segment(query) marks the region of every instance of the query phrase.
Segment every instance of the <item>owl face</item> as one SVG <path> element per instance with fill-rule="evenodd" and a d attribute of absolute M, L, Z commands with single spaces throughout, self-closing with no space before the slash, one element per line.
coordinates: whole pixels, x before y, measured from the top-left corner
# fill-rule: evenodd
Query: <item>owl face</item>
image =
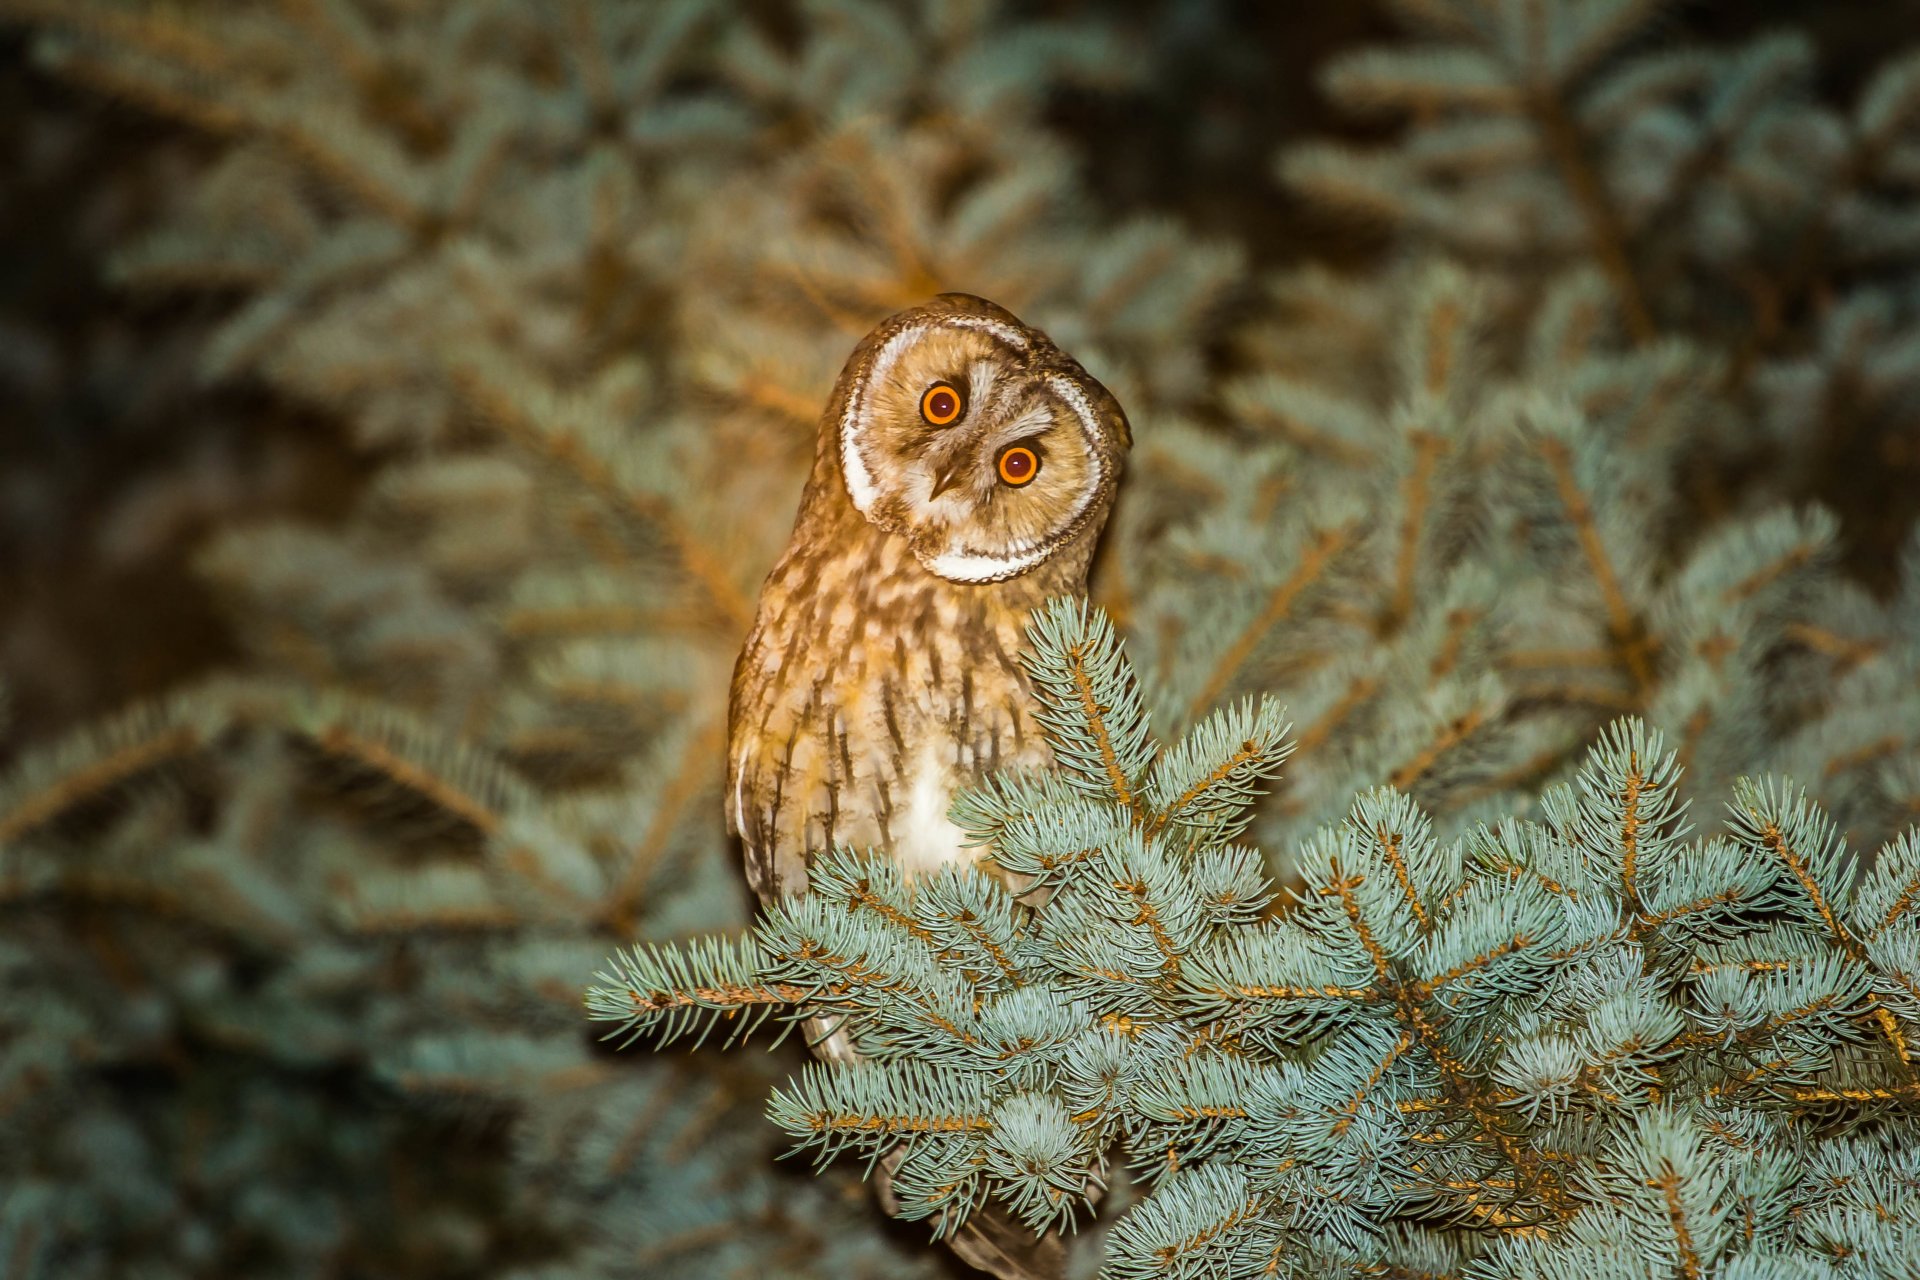
<path fill-rule="evenodd" d="M 1107 514 L 1130 437 L 1125 416 L 1109 392 L 1042 334 L 990 302 L 964 294 L 942 294 L 928 305 L 892 316 L 866 338 L 850 362 L 848 391 L 836 426 L 842 471 L 853 505 L 874 525 L 905 536 L 922 565 L 943 579 L 963 583 L 1000 581 L 1028 572 Z"/>

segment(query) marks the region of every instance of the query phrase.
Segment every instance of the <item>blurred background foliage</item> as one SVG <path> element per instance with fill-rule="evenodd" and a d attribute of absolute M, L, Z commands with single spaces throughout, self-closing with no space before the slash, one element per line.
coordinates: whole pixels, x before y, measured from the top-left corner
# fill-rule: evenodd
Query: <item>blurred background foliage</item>
<path fill-rule="evenodd" d="M 1663 725 L 1704 796 L 1738 773 L 1782 768 L 1805 780 L 1866 848 L 1920 814 L 1920 562 L 1910 538 L 1920 480 L 1919 207 L 1919 11 L 1886 3 L 1273 5 L 1207 2 L 304 0 L 0 0 L 0 235 L 0 671 L 7 700 L 0 746 L 1 1252 L 21 1275 L 901 1275 L 946 1267 L 914 1230 L 877 1222 L 856 1183 L 779 1167 L 758 1104 L 787 1055 L 613 1062 L 579 1022 L 578 993 L 609 944 L 725 927 L 747 918 L 717 800 L 725 677 L 761 578 L 785 536 L 819 407 L 847 349 L 880 316 L 946 287 L 993 296 L 1076 352 L 1130 409 L 1140 446 L 1098 577 L 1169 729 L 1235 693 L 1271 688 L 1292 705 L 1303 747 L 1255 831 L 1272 858 L 1381 780 L 1410 789 L 1444 826 L 1521 808 L 1622 711 Z"/>

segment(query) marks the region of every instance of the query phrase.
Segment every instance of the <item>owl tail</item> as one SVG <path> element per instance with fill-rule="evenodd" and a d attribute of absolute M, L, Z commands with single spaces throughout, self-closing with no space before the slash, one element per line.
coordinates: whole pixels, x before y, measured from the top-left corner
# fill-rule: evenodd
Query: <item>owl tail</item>
<path fill-rule="evenodd" d="M 1004 1280 L 1064 1280 L 1067 1258 L 1064 1243 L 1058 1235 L 1038 1236 L 994 1205 L 978 1208 L 947 1243 L 956 1255 L 973 1267 Z"/>
<path fill-rule="evenodd" d="M 1064 1280 L 1067 1257 L 1064 1241 L 1057 1235 L 1037 1235 L 995 1204 L 988 1203 L 977 1208 L 962 1227 L 946 1238 L 946 1244 L 961 1261 L 1000 1280 Z M 882 1160 L 874 1175 L 876 1199 L 888 1216 L 899 1216 L 899 1203 L 893 1191 L 893 1173 L 901 1157 L 897 1153 Z"/>

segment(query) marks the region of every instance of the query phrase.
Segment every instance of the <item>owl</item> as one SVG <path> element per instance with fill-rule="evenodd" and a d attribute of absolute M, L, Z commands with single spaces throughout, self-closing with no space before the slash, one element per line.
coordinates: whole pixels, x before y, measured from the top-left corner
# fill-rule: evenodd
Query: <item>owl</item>
<path fill-rule="evenodd" d="M 728 811 L 752 887 L 765 901 L 806 892 L 811 860 L 836 846 L 886 851 L 911 878 L 977 857 L 947 813 L 953 796 L 994 770 L 1050 762 L 1018 657 L 1030 611 L 1056 595 L 1084 596 L 1094 544 L 1107 518 L 1131 438 L 1127 419 L 1113 396 L 1043 334 L 987 300 L 951 292 L 885 320 L 857 345 L 840 375 L 818 429 L 814 462 L 788 546 L 768 578 L 734 673 L 729 714 Z M 1005 1277 L 1044 1274 L 1052 1266 L 1020 1252 L 1036 1242 L 1015 1225 L 982 1213 L 952 1242 L 964 1258 Z M 844 1036 L 818 1042 L 822 1056 L 849 1056 Z"/>

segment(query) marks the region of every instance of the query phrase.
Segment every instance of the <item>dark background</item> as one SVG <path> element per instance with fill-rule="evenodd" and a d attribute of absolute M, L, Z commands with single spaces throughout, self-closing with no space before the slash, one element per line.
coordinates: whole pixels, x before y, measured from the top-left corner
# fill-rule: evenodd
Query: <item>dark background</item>
<path fill-rule="evenodd" d="M 185 562 L 202 531 L 232 518 L 275 512 L 323 519 L 345 509 L 369 465 L 333 426 L 243 387 L 202 385 L 192 370 L 200 337 L 232 300 L 202 290 L 137 302 L 105 279 L 104 253 L 142 226 L 165 186 L 190 170 L 206 144 L 190 132 L 36 72 L 21 32 L 0 28 L 0 418 L 0 665 L 14 700 L 0 758 L 52 731 L 214 666 L 230 655 L 230 640 Z M 1111 209 L 1161 210 L 1246 245 L 1256 268 L 1307 256 L 1361 265 L 1379 250 L 1373 236 L 1302 209 L 1271 177 L 1274 149 L 1292 137 L 1358 134 L 1317 92 L 1312 71 L 1337 50 L 1391 37 L 1397 29 L 1381 5 L 1353 2 L 1272 4 L 1249 0 L 1114 0 L 1052 9 L 1110 11 L 1159 33 L 1152 79 L 1134 94 L 1068 97 L 1055 105 L 1056 120 L 1088 148 L 1090 186 Z M 1649 39 L 1726 41 L 1790 22 L 1818 42 L 1825 94 L 1846 101 L 1874 61 L 1920 36 L 1920 5 L 1907 0 L 1745 0 L 1670 6 Z M 1868 483 L 1824 484 L 1819 496 L 1855 528 L 1856 557 L 1869 580 L 1916 507 L 1906 492 L 1920 471 L 1880 467 Z"/>

